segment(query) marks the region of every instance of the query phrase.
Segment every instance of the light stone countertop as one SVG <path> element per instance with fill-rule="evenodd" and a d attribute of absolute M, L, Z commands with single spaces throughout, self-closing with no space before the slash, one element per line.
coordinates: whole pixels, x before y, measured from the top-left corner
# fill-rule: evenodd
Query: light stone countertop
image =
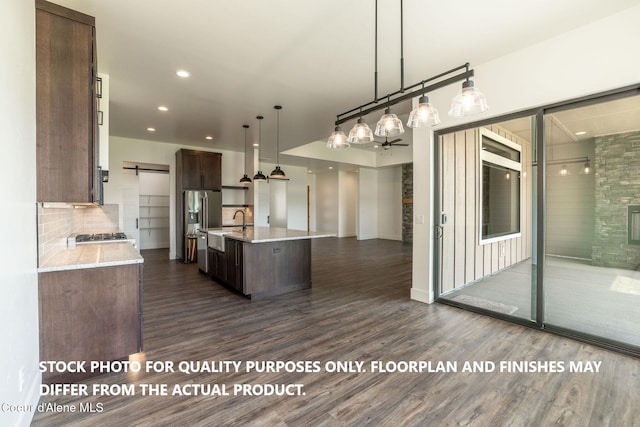
<path fill-rule="evenodd" d="M 295 240 L 330 237 L 335 237 L 335 233 L 319 232 L 309 232 L 305 231 L 274 227 L 249 227 L 244 231 L 236 231 L 224 234 L 226 237 L 245 242 L 251 243 L 274 242 L 278 241 Z"/>
<path fill-rule="evenodd" d="M 55 255 L 45 264 L 39 266 L 38 273 L 47 272 L 80 269 L 144 263 L 144 259 L 131 243 L 126 242 L 118 243 L 111 243 L 97 243 L 77 245 L 75 248 L 70 248 L 62 251 Z"/>

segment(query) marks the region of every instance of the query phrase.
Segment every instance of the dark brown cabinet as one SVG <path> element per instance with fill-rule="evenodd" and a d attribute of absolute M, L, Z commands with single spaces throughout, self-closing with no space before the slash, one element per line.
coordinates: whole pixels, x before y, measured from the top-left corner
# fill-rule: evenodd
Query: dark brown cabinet
<path fill-rule="evenodd" d="M 36 119 L 37 149 L 36 153 L 37 173 L 37 200 L 44 202 L 62 202 L 95 203 L 100 201 L 98 163 L 96 78 L 97 74 L 95 32 L 95 21 L 92 17 L 43 0 L 36 0 Z"/>
<path fill-rule="evenodd" d="M 177 188 L 183 189 L 220 191 L 222 187 L 221 170 L 221 153 L 216 153 L 181 149 L 176 154 L 176 177 L 178 181 Z"/>
<path fill-rule="evenodd" d="M 225 252 L 218 251 L 208 247 L 209 267 L 209 274 L 213 279 L 218 281 L 222 283 L 226 283 L 228 279 L 227 274 L 227 265 L 226 256 Z"/>
<path fill-rule="evenodd" d="M 225 245 L 227 284 L 236 290 L 242 293 L 246 293 L 244 288 L 243 261 L 243 242 L 233 239 L 225 238 Z"/>
<path fill-rule="evenodd" d="M 104 361 L 119 360 L 142 350 L 142 264 L 129 264 L 117 266 L 48 272 L 38 274 L 40 337 L 40 361 Z M 49 373 L 43 373 L 43 382 L 76 381 L 89 375 L 68 376 L 64 377 Z"/>
<path fill-rule="evenodd" d="M 233 238 L 225 237 L 225 253 L 218 252 L 226 257 L 226 280 L 212 272 L 212 277 L 229 287 L 252 299 L 258 299 L 311 287 L 311 243 L 309 239 L 299 239 L 254 243 L 237 240 Z"/>

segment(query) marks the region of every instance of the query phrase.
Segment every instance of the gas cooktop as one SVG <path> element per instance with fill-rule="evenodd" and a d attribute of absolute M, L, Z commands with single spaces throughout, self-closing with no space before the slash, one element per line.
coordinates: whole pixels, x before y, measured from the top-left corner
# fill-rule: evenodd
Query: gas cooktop
<path fill-rule="evenodd" d="M 126 234 L 121 232 L 115 233 L 105 233 L 83 234 L 78 234 L 75 238 L 75 243 L 83 243 L 100 242 L 118 240 L 126 240 L 127 238 Z"/>

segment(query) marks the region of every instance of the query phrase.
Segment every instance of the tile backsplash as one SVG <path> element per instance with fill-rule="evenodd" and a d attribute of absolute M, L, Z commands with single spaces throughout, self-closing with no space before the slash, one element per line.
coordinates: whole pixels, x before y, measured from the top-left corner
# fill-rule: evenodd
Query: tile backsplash
<path fill-rule="evenodd" d="M 67 239 L 70 234 L 119 232 L 119 208 L 118 204 L 81 208 L 74 208 L 44 207 L 38 203 L 38 259 L 39 265 L 43 264 L 57 253 L 67 248 Z"/>
<path fill-rule="evenodd" d="M 245 220 L 246 224 L 254 224 L 253 213 L 253 209 L 250 207 L 238 208 L 240 207 L 223 207 L 222 212 L 222 222 L 223 226 L 233 226 L 242 225 L 242 215 L 237 215 L 235 220 L 233 217 L 236 211 L 240 210 L 244 212 L 246 217 Z"/>

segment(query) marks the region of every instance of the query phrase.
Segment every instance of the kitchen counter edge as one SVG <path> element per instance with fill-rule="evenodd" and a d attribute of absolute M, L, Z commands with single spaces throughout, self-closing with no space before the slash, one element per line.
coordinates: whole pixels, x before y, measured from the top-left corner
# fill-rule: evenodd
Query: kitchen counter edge
<path fill-rule="evenodd" d="M 332 237 L 336 237 L 336 233 L 320 232 L 316 232 L 273 227 L 255 227 L 252 229 L 248 229 L 244 232 L 232 232 L 224 235 L 227 237 L 240 241 L 250 243 L 260 243 L 293 240 L 299 240 Z"/>
<path fill-rule="evenodd" d="M 52 257 L 45 265 L 41 266 L 37 269 L 38 273 L 107 267 L 131 264 L 140 264 L 144 263 L 144 259 L 132 244 L 123 242 L 121 243 L 111 243 L 96 243 L 79 245 L 74 248 L 65 249 Z"/>

